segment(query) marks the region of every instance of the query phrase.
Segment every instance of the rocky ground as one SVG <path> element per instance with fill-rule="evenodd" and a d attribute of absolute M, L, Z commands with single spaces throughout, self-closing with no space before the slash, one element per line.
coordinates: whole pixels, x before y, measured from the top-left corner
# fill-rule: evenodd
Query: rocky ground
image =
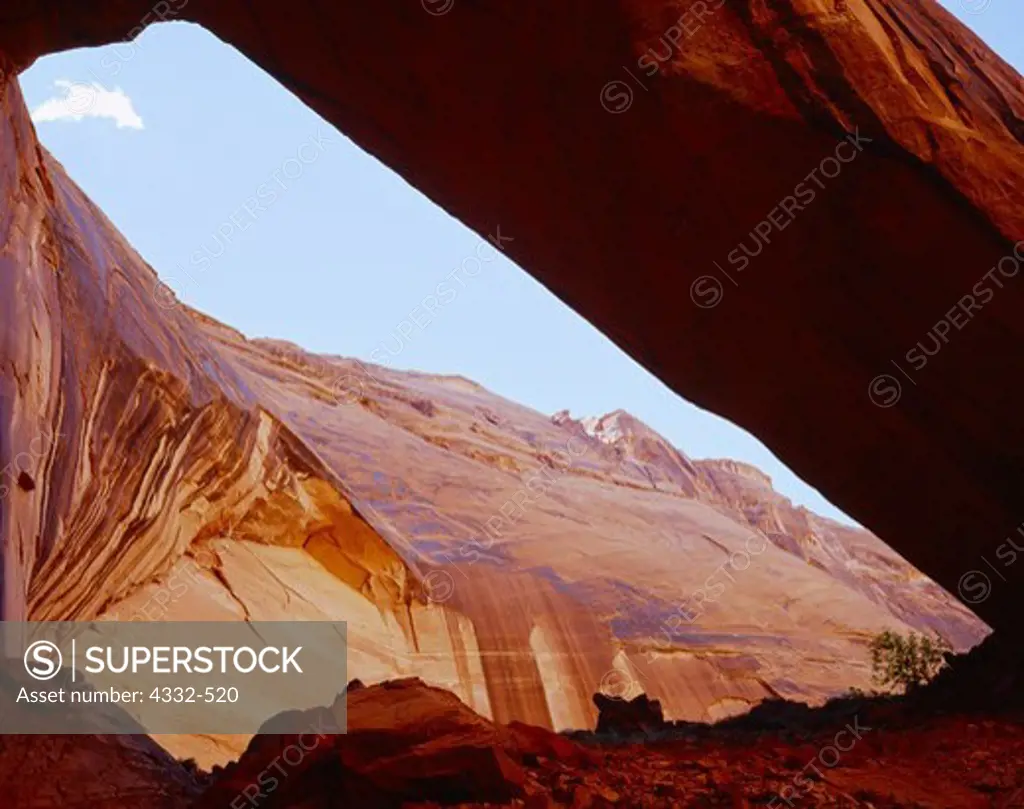
<path fill-rule="evenodd" d="M 16 78 L 0 74 L 0 198 L 0 254 L 17 257 L 0 274 L 0 546 L 9 550 L 0 589 L 8 620 L 346 620 L 348 676 L 374 682 L 414 676 L 449 690 L 481 715 L 561 730 L 594 726 L 593 692 L 657 694 L 670 718 L 713 723 L 776 696 L 819 704 L 850 686 L 870 685 L 869 642 L 882 631 L 939 633 L 957 650 L 972 647 L 989 631 L 965 606 L 868 531 L 815 515 L 774 489 L 768 475 L 738 461 L 692 458 L 667 438 L 623 410 L 585 419 L 538 413 L 461 377 L 399 371 L 392 338 L 371 353 L 376 364 L 311 353 L 281 341 L 252 339 L 179 302 L 152 269 L 37 141 Z M 160 741 L 167 752 L 207 768 L 236 759 L 245 740 L 189 735 Z M 848 466 L 848 454 L 822 444 L 832 463 Z M 875 370 L 856 382 L 856 397 L 868 408 L 863 386 Z M 904 535 L 928 533 L 910 516 Z M 887 486 L 896 501 L 915 493 Z M 766 391 L 787 389 L 774 374 Z"/>
<path fill-rule="evenodd" d="M 811 734 L 768 732 L 642 743 L 578 745 L 558 737 L 533 736 L 528 744 L 508 748 L 511 767 L 504 772 L 477 764 L 439 775 L 448 794 L 436 793 L 431 801 L 403 800 L 401 795 L 372 798 L 362 806 L 430 809 L 441 806 L 550 808 L 633 807 L 648 809 L 673 809 L 677 807 L 873 807 L 877 809 L 971 809 L 1024 807 L 1024 726 L 1019 721 L 983 716 L 949 716 L 923 721 L 911 727 L 901 725 L 896 714 L 870 710 L 834 730 Z M 346 805 L 331 802 L 332 790 L 304 795 L 302 803 L 274 802 L 274 793 L 254 792 L 236 779 L 229 779 L 228 801 L 221 803 L 204 801 L 200 806 L 281 806 L 328 807 Z M 491 800 L 459 801 L 460 792 Z"/>
<path fill-rule="evenodd" d="M 300 735 L 275 734 L 272 716 L 233 763 L 206 771 L 194 761 L 177 761 L 162 748 L 165 738 L 136 736 L 0 736 L 0 806 L 16 809 L 330 809 L 435 809 L 440 806 L 598 809 L 676 807 L 862 807 L 880 809 L 1019 809 L 1024 806 L 1024 667 L 1016 640 L 994 635 L 968 654 L 948 657 L 948 666 L 930 685 L 909 696 L 847 696 L 816 707 L 780 699 L 767 700 L 748 713 L 714 724 L 666 720 L 661 703 L 642 694 L 630 700 L 598 694 L 592 700 L 599 719 L 594 730 L 560 734 L 521 722 L 497 723 L 478 714 L 451 692 L 411 678 L 365 686 L 354 680 L 332 704 L 301 715 L 310 730 Z M 334 735 L 327 732 L 342 706 L 347 710 L 347 734 Z"/>
<path fill-rule="evenodd" d="M 1017 723 L 992 718 L 946 717 L 909 728 L 889 724 L 869 714 L 833 732 L 782 739 L 772 734 L 735 741 L 710 739 L 627 745 L 600 751 L 601 764 L 589 772 L 554 761 L 544 762 L 530 773 L 551 799 L 547 805 L 645 807 L 715 806 L 736 807 L 937 807 L 999 807 L 1024 806 L 1024 727 Z"/>
<path fill-rule="evenodd" d="M 866 807 L 874 809 L 1010 809 L 1024 806 L 1024 717 L 1017 694 L 999 690 L 1019 682 L 1018 667 L 982 668 L 980 664 L 1008 658 L 989 641 L 971 657 L 960 657 L 934 685 L 913 697 L 859 697 L 835 700 L 818 709 L 780 700 L 767 701 L 748 715 L 714 725 L 663 721 L 659 704 L 642 696 L 631 701 L 595 696 L 600 713 L 599 731 L 562 735 L 518 723 L 498 725 L 476 715 L 451 694 L 411 678 L 349 692 L 349 734 L 333 738 L 258 736 L 238 762 L 213 774 L 198 809 L 359 806 L 363 809 L 434 809 L 441 806 L 600 809 L 607 807 L 674 809 L 678 807 Z"/>

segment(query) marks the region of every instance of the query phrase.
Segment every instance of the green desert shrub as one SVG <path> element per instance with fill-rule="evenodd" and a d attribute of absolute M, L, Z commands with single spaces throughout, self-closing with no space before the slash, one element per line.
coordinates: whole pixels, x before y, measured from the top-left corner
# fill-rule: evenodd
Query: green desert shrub
<path fill-rule="evenodd" d="M 911 633 L 905 637 L 897 633 L 887 630 L 874 637 L 870 646 L 874 683 L 881 688 L 906 693 L 928 683 L 945 664 L 944 654 L 950 650 L 948 643 L 940 636 L 933 637 Z"/>

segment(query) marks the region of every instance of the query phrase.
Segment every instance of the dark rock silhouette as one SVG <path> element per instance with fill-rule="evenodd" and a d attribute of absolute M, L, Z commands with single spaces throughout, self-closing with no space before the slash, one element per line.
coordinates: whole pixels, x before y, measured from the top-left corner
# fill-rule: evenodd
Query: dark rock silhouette
<path fill-rule="evenodd" d="M 598 693 L 593 696 L 594 703 L 599 712 L 596 731 L 600 735 L 622 736 L 649 735 L 661 732 L 667 728 L 660 702 L 649 698 L 645 693 L 628 700 Z"/>
<path fill-rule="evenodd" d="M 791 0 L 711 0 L 682 6 L 675 0 L 606 3 L 588 14 L 584 33 L 577 4 L 548 4 L 543 13 L 496 13 L 477 2 L 334 3 L 267 0 L 200 2 L 136 0 L 7 0 L 0 29 L 0 51 L 15 72 L 46 53 L 121 40 L 164 18 L 199 23 L 258 63 L 350 137 L 483 236 L 501 233 L 505 252 L 681 395 L 750 429 L 800 475 L 953 593 L 965 571 L 978 570 L 979 542 L 994 549 L 1020 522 L 1024 429 L 1021 422 L 1024 284 L 1010 257 L 1024 230 L 1024 90 L 1019 74 L 934 0 L 854 0 L 796 3 Z M 999 570 L 1009 581 L 975 606 L 989 625 L 1017 632 L 1024 563 Z M 924 368 L 905 359 L 919 341 L 942 349 Z M 834 153 L 847 136 L 870 141 L 842 166 Z"/>
<path fill-rule="evenodd" d="M 255 737 L 238 762 L 228 766 L 198 804 L 198 809 L 224 809 L 241 793 L 268 809 L 293 806 L 302 801 L 304 807 L 329 807 L 338 798 L 369 808 L 398 806 L 408 800 L 432 800 L 447 804 L 466 802 L 505 802 L 524 793 L 525 774 L 520 764 L 524 755 L 568 754 L 578 746 L 541 729 L 512 732 L 477 715 L 450 692 L 428 686 L 416 678 L 367 687 L 351 685 L 338 700 L 347 699 L 348 732 L 341 736 L 323 732 L 322 715 L 329 708 L 308 712 L 310 733 L 302 735 Z M 268 775 L 268 768 L 277 770 L 277 776 Z"/>

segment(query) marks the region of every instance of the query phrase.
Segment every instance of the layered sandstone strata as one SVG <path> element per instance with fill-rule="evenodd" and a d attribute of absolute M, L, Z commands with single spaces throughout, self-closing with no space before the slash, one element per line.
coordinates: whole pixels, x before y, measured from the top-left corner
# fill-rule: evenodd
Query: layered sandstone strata
<path fill-rule="evenodd" d="M 0 155 L 0 468 L 8 473 L 0 509 L 4 619 L 332 619 L 350 623 L 349 673 L 370 682 L 412 674 L 449 689 L 482 715 L 560 728 L 593 726 L 595 690 L 630 696 L 642 689 L 662 701 L 668 719 L 713 719 L 744 710 L 770 694 L 815 701 L 868 680 L 866 641 L 883 628 L 937 630 L 961 647 L 980 639 L 984 627 L 942 590 L 872 535 L 813 515 L 779 495 L 760 472 L 732 461 L 695 461 L 627 413 L 580 421 L 564 413 L 550 417 L 503 399 L 466 379 L 400 371 L 309 353 L 281 341 L 253 340 L 173 300 L 151 269 L 38 143 L 14 80 L 3 87 Z M 163 740 L 208 762 L 222 758 L 245 740 Z"/>
<path fill-rule="evenodd" d="M 971 597 L 989 623 L 1017 632 L 1024 565 L 992 562 L 995 549 L 1020 522 L 1024 434 L 1019 415 L 1024 344 L 1019 315 L 1024 298 L 1014 255 L 1024 248 L 1024 86 L 1019 75 L 933 0 L 664 0 L 537 6 L 455 0 L 372 4 L 266 0 L 11 0 L 0 11 L 0 51 L 19 69 L 44 53 L 131 37 L 161 19 L 197 21 L 249 56 L 365 148 L 483 235 L 499 225 L 514 238 L 509 254 L 675 390 L 753 431 L 796 471 L 953 592 L 966 575 Z M 920 341 L 940 349 L 921 367 Z M 839 150 L 851 136 L 861 148 Z"/>

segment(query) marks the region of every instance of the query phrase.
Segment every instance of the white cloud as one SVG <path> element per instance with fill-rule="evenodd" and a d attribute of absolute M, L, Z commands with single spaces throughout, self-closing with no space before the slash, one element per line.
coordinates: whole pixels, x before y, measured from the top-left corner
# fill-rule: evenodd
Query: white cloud
<path fill-rule="evenodd" d="M 143 121 L 134 109 L 131 99 L 119 88 L 108 90 L 96 82 L 86 83 L 58 80 L 53 83 L 62 92 L 59 96 L 48 99 L 33 110 L 31 114 L 33 122 L 37 123 L 57 121 L 68 121 L 77 122 L 87 118 L 109 118 L 115 121 L 117 128 L 144 129 Z"/>

